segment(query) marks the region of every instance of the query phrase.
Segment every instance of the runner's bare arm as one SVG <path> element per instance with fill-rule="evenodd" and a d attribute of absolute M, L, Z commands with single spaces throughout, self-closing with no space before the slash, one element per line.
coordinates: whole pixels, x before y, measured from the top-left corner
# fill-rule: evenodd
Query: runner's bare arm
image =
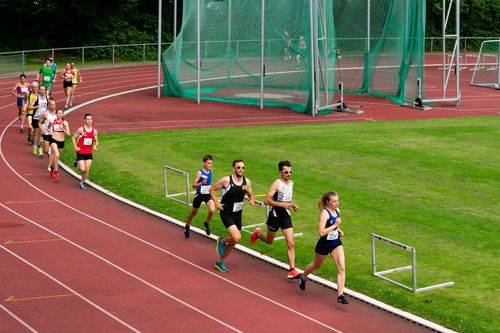
<path fill-rule="evenodd" d="M 226 188 L 228 186 L 229 182 L 229 177 L 227 176 L 222 178 L 217 182 L 211 186 L 210 190 L 210 194 L 213 201 L 217 209 L 222 210 L 223 210 L 223 208 L 222 204 L 218 200 L 216 191 L 222 188 Z"/>
<path fill-rule="evenodd" d="M 82 128 L 80 127 L 73 135 L 71 138 L 71 140 L 73 144 L 75 150 L 77 153 L 80 149 L 81 148 L 77 147 L 77 142 L 76 144 L 77 136 L 78 138 L 81 134 L 81 132 Z"/>
<path fill-rule="evenodd" d="M 200 179 L 201 177 L 201 171 L 197 171 L 196 175 L 193 181 L 192 188 L 194 189 L 203 184 L 206 183 L 206 180 L 202 179 Z M 202 180 L 201 182 L 199 181 Z"/>
<path fill-rule="evenodd" d="M 255 205 L 255 199 L 252 188 L 251 183 L 249 179 L 247 179 L 247 186 L 246 188 L 247 196 L 249 200 L 250 205 Z"/>
<path fill-rule="evenodd" d="M 93 149 L 96 150 L 97 150 L 97 147 L 99 143 L 98 139 L 97 130 L 94 130 L 94 142 Z"/>

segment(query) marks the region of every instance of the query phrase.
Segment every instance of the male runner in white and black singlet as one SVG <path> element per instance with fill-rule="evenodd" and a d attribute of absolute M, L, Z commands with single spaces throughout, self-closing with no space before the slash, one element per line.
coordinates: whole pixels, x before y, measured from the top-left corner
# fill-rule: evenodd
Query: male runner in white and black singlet
<path fill-rule="evenodd" d="M 224 226 L 228 229 L 229 236 L 218 238 L 216 249 L 219 257 L 215 264 L 215 268 L 222 272 L 229 272 L 223 261 L 229 256 L 234 247 L 241 239 L 241 235 L 240 231 L 242 226 L 241 218 L 242 214 L 243 202 L 245 195 L 247 195 L 251 206 L 254 205 L 255 201 L 250 180 L 243 176 L 245 168 L 244 160 L 234 160 L 232 164 L 233 168 L 233 174 L 222 178 L 210 188 L 210 192 L 216 208 L 220 210 L 220 216 Z M 220 203 L 217 197 L 216 191 L 222 188 L 222 195 Z"/>
<path fill-rule="evenodd" d="M 269 189 L 265 199 L 265 204 L 271 207 L 266 224 L 268 229 L 267 234 L 261 233 L 260 228 L 255 229 L 250 238 L 250 242 L 254 243 L 259 239 L 268 245 L 272 244 L 278 230 L 281 229 L 287 244 L 287 252 L 290 268 L 286 278 L 291 279 L 295 279 L 299 277 L 300 273 L 296 271 L 295 266 L 294 233 L 290 210 L 291 207 L 296 212 L 299 207 L 292 201 L 293 195 L 293 181 L 291 180 L 292 166 L 290 162 L 286 160 L 278 163 L 278 169 L 281 177 L 273 182 Z"/>

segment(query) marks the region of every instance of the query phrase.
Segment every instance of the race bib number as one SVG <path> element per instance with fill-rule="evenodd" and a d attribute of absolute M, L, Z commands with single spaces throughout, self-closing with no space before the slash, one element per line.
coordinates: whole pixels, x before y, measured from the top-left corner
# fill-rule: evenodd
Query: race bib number
<path fill-rule="evenodd" d="M 243 202 L 235 202 L 233 206 L 233 212 L 238 212 L 242 210 L 243 206 Z"/>
<path fill-rule="evenodd" d="M 83 144 L 86 146 L 91 146 L 93 142 L 93 139 L 91 138 L 84 138 L 83 140 Z"/>
<path fill-rule="evenodd" d="M 333 229 L 335 230 L 330 231 L 327 235 L 327 240 L 334 240 L 338 239 L 338 228 Z"/>
<path fill-rule="evenodd" d="M 210 185 L 201 185 L 200 188 L 200 193 L 203 194 L 210 194 Z"/>
<path fill-rule="evenodd" d="M 66 73 L 65 75 L 66 79 L 72 79 L 73 77 L 74 76 L 70 73 Z"/>
<path fill-rule="evenodd" d="M 53 130 L 56 132 L 62 132 L 63 130 L 63 125 L 61 124 L 54 124 L 53 126 Z"/>
<path fill-rule="evenodd" d="M 49 76 L 43 76 L 43 81 L 46 82 L 51 81 L 51 77 Z"/>

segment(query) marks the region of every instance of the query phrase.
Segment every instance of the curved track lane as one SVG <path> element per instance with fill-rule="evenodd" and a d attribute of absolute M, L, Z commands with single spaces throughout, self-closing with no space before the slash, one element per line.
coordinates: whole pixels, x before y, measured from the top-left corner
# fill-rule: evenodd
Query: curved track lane
<path fill-rule="evenodd" d="M 94 190 L 79 191 L 72 176 L 62 173 L 60 184 L 54 184 L 47 175 L 46 161 L 32 157 L 24 135 L 19 134 L 17 126 L 11 126 L 16 113 L 13 97 L 0 94 L 0 229 L 0 281 L 0 327 L 13 331 L 68 332 L 123 332 L 127 331 L 156 332 L 172 331 L 193 332 L 203 330 L 211 332 L 305 332 L 421 332 L 427 329 L 353 299 L 348 306 L 337 305 L 334 291 L 310 282 L 306 293 L 297 290 L 296 282 L 286 281 L 282 270 L 241 253 L 235 253 L 228 262 L 230 274 L 221 274 L 213 269 L 215 256 L 214 241 L 196 234 L 186 241 L 179 228 L 112 199 Z M 152 66 L 87 71 L 75 102 L 79 102 L 126 90 L 148 86 L 153 75 Z M 105 131 L 119 128 L 106 128 L 106 123 L 133 125 L 131 129 L 140 130 L 151 128 L 135 122 L 125 110 L 134 108 L 133 102 L 151 101 L 152 90 L 120 97 L 83 108 L 68 117 L 73 131 L 81 122 L 81 115 L 87 108 L 95 115 L 97 128 Z M 197 128 L 188 118 L 201 109 L 223 109 L 220 104 L 208 103 L 198 107 L 190 101 L 182 101 L 196 111 L 185 108 L 184 120 L 177 111 L 180 106 L 177 99 L 163 99 L 161 103 L 176 111 L 151 118 L 152 123 L 176 121 Z M 246 110 L 258 119 L 271 116 L 253 108 L 228 105 L 233 110 Z M 298 118 L 306 117 L 286 110 L 273 110 L 271 117 Z M 9 91 L 15 82 L 15 78 L 0 80 L 0 91 Z M 60 90 L 56 89 L 55 99 L 63 98 Z M 154 105 L 146 104 L 150 111 Z M 129 101 L 121 106 L 120 101 Z"/>

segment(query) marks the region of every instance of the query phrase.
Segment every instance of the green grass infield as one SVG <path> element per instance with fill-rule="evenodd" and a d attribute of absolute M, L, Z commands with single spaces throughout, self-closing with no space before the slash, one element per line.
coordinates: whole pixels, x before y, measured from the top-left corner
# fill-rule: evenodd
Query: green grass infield
<path fill-rule="evenodd" d="M 162 168 L 164 164 L 189 172 L 190 182 L 201 165 L 202 156 L 208 153 L 214 156 L 214 180 L 230 174 L 232 159 L 245 159 L 246 175 L 252 182 L 254 193 L 262 196 L 278 176 L 277 163 L 281 160 L 290 160 L 293 166 L 294 198 L 301 209 L 292 215 L 296 232 L 303 232 L 304 236 L 296 239 L 296 266 L 302 268 L 313 259 L 315 243 L 318 238 L 318 199 L 324 191 L 334 190 L 339 193 L 344 245 L 346 255 L 347 287 L 460 332 L 500 332 L 499 310 L 500 306 L 500 291 L 497 280 L 500 273 L 500 117 L 478 117 L 444 120 L 401 121 L 199 129 L 132 133 L 99 134 L 101 144 L 95 154 L 90 179 L 115 193 L 184 222 L 191 208 L 165 198 Z M 455 286 L 415 294 L 371 275 L 371 237 L 373 232 L 417 248 L 418 288 L 454 280 Z M 378 270 L 410 265 L 410 257 L 404 252 L 378 243 Z M 263 243 L 249 244 L 247 233 L 243 233 L 243 244 L 287 263 L 285 242 L 279 240 L 269 247 Z M 265 222 L 264 208 L 246 206 L 244 210 L 243 225 Z M 336 267 L 329 259 L 315 274 L 336 281 Z M 183 177 L 170 174 L 170 192 L 184 191 Z M 408 285 L 412 284 L 410 272 L 392 274 L 392 278 Z M 214 234 L 226 234 L 217 214 L 212 223 Z M 206 207 L 202 207 L 193 223 L 201 228 L 206 214 Z M 62 159 L 71 165 L 75 153 L 67 149 Z M 179 237 L 185 237 L 179 228 Z"/>

